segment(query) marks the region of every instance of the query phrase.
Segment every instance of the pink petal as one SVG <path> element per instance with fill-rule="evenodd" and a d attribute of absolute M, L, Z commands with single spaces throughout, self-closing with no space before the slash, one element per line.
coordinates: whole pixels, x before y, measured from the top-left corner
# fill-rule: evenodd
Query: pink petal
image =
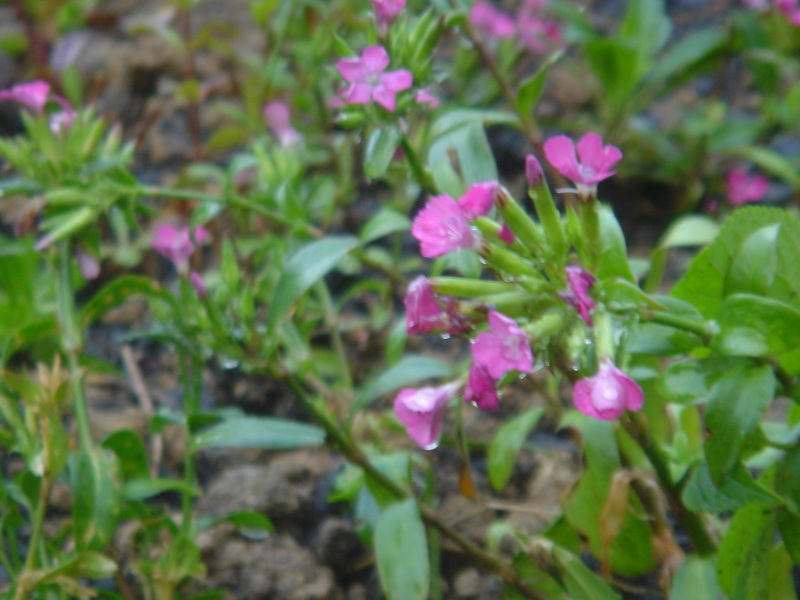
<path fill-rule="evenodd" d="M 363 51 L 361 55 L 364 63 L 371 74 L 376 74 L 385 70 L 388 66 L 390 62 L 389 55 L 383 47 L 378 45 L 367 46 Z"/>
<path fill-rule="evenodd" d="M 544 147 L 545 154 L 547 159 L 561 174 L 570 179 L 579 174 L 577 159 L 575 151 L 575 145 L 571 139 L 564 135 L 560 135 L 549 139 L 545 142 Z"/>
<path fill-rule="evenodd" d="M 446 195 L 434 196 L 417 215 L 412 223 L 411 234 L 420 241 L 422 255 L 427 258 L 433 258 L 460 249 L 476 249 L 479 244 L 480 240 L 470 227 L 465 215 L 454 199 Z"/>
<path fill-rule="evenodd" d="M 346 101 L 351 104 L 367 104 L 371 101 L 373 93 L 373 89 L 370 85 L 363 83 L 354 83 L 346 90 L 344 96 Z"/>
<path fill-rule="evenodd" d="M 443 329 L 447 324 L 447 316 L 438 301 L 426 277 L 420 275 L 410 283 L 404 301 L 406 312 L 406 328 L 408 333 L 417 334 L 436 329 Z"/>
<path fill-rule="evenodd" d="M 347 81 L 353 83 L 361 82 L 368 78 L 370 73 L 366 64 L 361 58 L 345 58 L 337 61 L 337 69 L 342 77 Z"/>
<path fill-rule="evenodd" d="M 409 89 L 413 83 L 413 76 L 410 71 L 403 69 L 384 73 L 380 77 L 380 87 L 383 87 L 395 93 Z"/>
<path fill-rule="evenodd" d="M 396 398 L 393 406 L 399 420 L 405 424 L 407 433 L 416 443 L 425 449 L 434 449 L 438 444 L 445 410 L 449 402 L 454 396 L 459 384 L 450 384 L 439 387 L 426 387 L 418 390 L 410 389 L 403 389 Z"/>
<path fill-rule="evenodd" d="M 374 88 L 372 95 L 373 101 L 390 112 L 394 112 L 396 108 L 396 92 L 390 90 L 382 86 Z"/>
<path fill-rule="evenodd" d="M 470 369 L 464 395 L 464 402 L 473 404 L 481 410 L 490 411 L 495 411 L 499 409 L 499 402 L 495 385 L 495 381 L 484 367 L 474 362 Z"/>
<path fill-rule="evenodd" d="M 495 189 L 499 184 L 495 181 L 483 182 L 473 184 L 465 194 L 457 201 L 469 221 L 488 214 L 494 203 L 494 193 Z"/>

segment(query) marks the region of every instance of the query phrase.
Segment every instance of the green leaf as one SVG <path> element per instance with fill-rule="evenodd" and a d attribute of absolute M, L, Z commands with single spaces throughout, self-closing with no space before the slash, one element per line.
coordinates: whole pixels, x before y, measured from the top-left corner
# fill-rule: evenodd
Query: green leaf
<path fill-rule="evenodd" d="M 705 246 L 714 240 L 719 233 L 720 227 L 717 221 L 705 215 L 686 215 L 674 220 L 662 237 L 659 246 L 666 247 Z"/>
<path fill-rule="evenodd" d="M 267 319 L 267 330 L 274 333 L 278 325 L 286 315 L 295 301 L 317 281 L 327 274 L 350 250 L 357 246 L 358 240 L 352 237 L 327 237 L 312 242 L 301 249 L 287 262 L 279 280 L 269 307 L 269 313 Z"/>
<path fill-rule="evenodd" d="M 99 290 L 81 310 L 81 321 L 84 327 L 92 323 L 105 313 L 129 300 L 136 295 L 143 295 L 150 298 L 162 300 L 174 306 L 175 301 L 171 294 L 158 283 L 147 277 L 135 275 L 120 276 Z"/>
<path fill-rule="evenodd" d="M 733 510 L 752 502 L 765 502 L 774 501 L 772 495 L 755 481 L 741 463 L 737 464 L 726 479 L 719 486 L 712 480 L 707 463 L 705 461 L 696 467 L 684 489 L 682 497 L 685 504 L 691 511 L 717 513 Z"/>
<path fill-rule="evenodd" d="M 731 356 L 739 356 L 762 357 L 780 354 L 800 348 L 800 311 L 780 301 L 749 294 L 736 294 L 725 299 L 716 318 L 721 331 L 712 341 L 712 347 L 721 353 Z"/>
<path fill-rule="evenodd" d="M 794 163 L 783 155 L 763 146 L 750 146 L 736 150 L 736 154 L 745 158 L 765 171 L 783 180 L 796 190 L 800 189 L 800 175 Z"/>
<path fill-rule="evenodd" d="M 490 482 L 493 488 L 498 491 L 505 487 L 512 473 L 516 457 L 529 433 L 538 422 L 544 413 L 542 406 L 521 413 L 503 425 L 496 433 L 490 445 L 488 452 L 488 473 Z"/>
<path fill-rule="evenodd" d="M 706 318 L 713 318 L 727 295 L 740 291 L 750 291 L 737 289 L 736 279 L 729 279 L 728 274 L 743 243 L 755 232 L 770 225 L 780 224 L 776 251 L 777 255 L 774 280 L 768 291 L 769 296 L 800 308 L 800 263 L 797 259 L 800 254 L 800 222 L 785 211 L 774 208 L 751 206 L 736 211 L 725 223 L 717 238 L 694 258 L 682 279 L 678 281 L 671 294 L 696 306 Z"/>
<path fill-rule="evenodd" d="M 637 61 L 638 55 L 636 49 L 617 39 L 598 37 L 587 42 L 584 47 L 585 56 L 594 75 L 600 83 L 604 91 L 604 98 L 613 108 L 615 112 L 621 111 L 622 107 L 628 100 L 639 82 Z"/>
<path fill-rule="evenodd" d="M 195 486 L 187 484 L 185 481 L 176 479 L 156 478 L 143 477 L 131 480 L 125 483 L 122 490 L 123 497 L 129 501 L 144 500 L 168 491 L 176 491 L 191 496 L 198 496 L 202 493 L 200 489 Z"/>
<path fill-rule="evenodd" d="M 775 280 L 777 265 L 777 246 L 781 226 L 776 224 L 764 227 L 749 235 L 743 242 L 733 259 L 725 281 L 725 294 L 729 295 L 737 292 L 747 292 L 756 294 L 767 295 Z"/>
<path fill-rule="evenodd" d="M 730 600 L 762 600 L 767 597 L 772 583 L 769 576 L 771 552 L 774 543 L 775 525 L 775 511 L 773 506 L 757 503 L 742 507 L 733 518 L 720 547 L 717 566 L 719 584 Z"/>
<path fill-rule="evenodd" d="M 384 208 L 369 220 L 362 228 L 359 235 L 359 241 L 362 246 L 392 233 L 408 230 L 411 223 L 407 216 L 393 210 Z"/>
<path fill-rule="evenodd" d="M 233 417 L 196 434 L 193 438 L 192 447 L 194 451 L 212 447 L 246 447 L 270 450 L 281 450 L 320 445 L 325 441 L 325 431 L 317 427 L 289 420 L 265 417 Z"/>
<path fill-rule="evenodd" d="M 274 532 L 274 526 L 270 520 L 260 512 L 250 511 L 239 511 L 218 517 L 201 517 L 198 521 L 198 529 L 203 530 L 223 522 L 227 522 L 232 524 L 239 529 L 256 530 L 270 532 Z"/>
<path fill-rule="evenodd" d="M 620 596 L 610 588 L 609 584 L 583 564 L 580 559 L 567 551 L 556 546 L 553 551 L 553 555 L 560 573 L 560 581 L 572 600 L 620 600 Z"/>
<path fill-rule="evenodd" d="M 363 408 L 378 398 L 387 393 L 407 385 L 429 379 L 452 377 L 453 371 L 451 366 L 435 358 L 417 355 L 408 355 L 390 368 L 376 377 L 371 379 L 356 393 L 356 397 L 351 414 Z"/>
<path fill-rule="evenodd" d="M 70 477 L 73 494 L 72 512 L 75 541 L 78 549 L 103 550 L 112 538 L 115 532 L 120 510 L 121 493 L 118 476 L 118 464 L 115 454 L 97 448 L 94 452 L 82 451 L 71 457 L 70 468 Z"/>
<path fill-rule="evenodd" d="M 369 134 L 366 141 L 364 151 L 364 172 L 370 178 L 377 178 L 382 176 L 388 168 L 394 155 L 401 138 L 401 134 L 398 128 L 393 126 L 387 126 L 373 129 Z"/>
<path fill-rule="evenodd" d="M 111 559 L 97 552 L 85 552 L 79 558 L 77 562 L 69 571 L 77 576 L 92 579 L 103 579 L 111 577 L 117 571 L 118 567 L 116 563 Z"/>
<path fill-rule="evenodd" d="M 707 400 L 711 389 L 711 379 L 707 364 L 704 362 L 691 359 L 673 363 L 662 372 L 659 381 L 659 390 L 669 402 L 689 404 L 701 403 Z"/>
<path fill-rule="evenodd" d="M 415 501 L 410 498 L 393 504 L 383 511 L 378 520 L 375 530 L 375 548 L 380 578 L 388 600 L 424 600 L 428 597 L 430 572 L 427 541 L 424 528 Z"/>
<path fill-rule="evenodd" d="M 140 436 L 132 430 L 117 430 L 104 439 L 101 446 L 114 452 L 117 456 L 122 474 L 125 479 L 146 478 L 149 472 L 149 464 L 147 450 Z"/>
<path fill-rule="evenodd" d="M 656 54 L 668 40 L 671 29 L 671 23 L 665 12 L 663 0 L 629 0 L 627 10 L 618 37 L 636 51 L 636 59 L 635 84 L 650 70 Z"/>
<path fill-rule="evenodd" d="M 552 54 L 547 57 L 534 74 L 527 79 L 520 85 L 517 97 L 517 109 L 518 113 L 524 116 L 532 116 L 536 105 L 541 97 L 546 81 L 549 68 L 563 56 L 564 52 L 560 51 Z"/>
<path fill-rule="evenodd" d="M 723 49 L 727 39 L 726 32 L 719 28 L 709 28 L 689 33 L 683 37 L 671 48 L 665 53 L 650 71 L 647 77 L 652 82 L 665 81 L 672 78 L 683 79 L 686 73 L 696 65 L 706 60 Z"/>
<path fill-rule="evenodd" d="M 628 256 L 623 232 L 613 212 L 610 208 L 604 206 L 599 210 L 600 226 L 600 242 L 599 263 L 597 275 L 599 279 L 606 279 L 616 277 L 620 277 L 629 281 L 636 281 L 628 262 Z"/>
<path fill-rule="evenodd" d="M 743 366 L 732 369 L 717 381 L 712 390 L 706 413 L 706 427 L 710 435 L 705 444 L 705 452 L 711 476 L 719 485 L 738 463 L 746 438 L 757 426 L 763 412 L 773 400 L 777 382 L 771 367 L 767 365 L 759 366 Z"/>
<path fill-rule="evenodd" d="M 669 600 L 683 600 L 691 598 L 693 600 L 718 600 L 722 594 L 717 583 L 715 560 L 689 555 L 681 564 L 672 583 Z"/>
<path fill-rule="evenodd" d="M 794 509 L 795 515 L 785 507 L 780 507 L 777 514 L 777 523 L 787 550 L 795 562 L 800 564 L 800 515 L 796 514 L 800 504 L 800 446 L 794 445 L 777 465 L 774 481 L 775 491 L 784 498 L 788 506 Z"/>

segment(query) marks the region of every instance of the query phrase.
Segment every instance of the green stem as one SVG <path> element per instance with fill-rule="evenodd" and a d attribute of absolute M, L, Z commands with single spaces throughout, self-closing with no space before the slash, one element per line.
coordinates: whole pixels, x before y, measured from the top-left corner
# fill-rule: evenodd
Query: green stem
<path fill-rule="evenodd" d="M 339 363 L 339 369 L 344 389 L 350 390 L 354 389 L 354 384 L 350 369 L 350 364 L 347 358 L 347 353 L 341 335 L 339 324 L 339 314 L 335 307 L 329 290 L 324 281 L 320 281 L 315 285 L 316 290 L 320 297 L 322 304 L 326 326 L 331 333 L 332 344 Z"/>
<path fill-rule="evenodd" d="M 23 570 L 17 580 L 17 586 L 12 600 L 28 600 L 38 584 L 39 579 L 36 575 L 37 565 L 36 555 L 41 550 L 46 509 L 52 483 L 46 473 L 42 478 L 36 507 L 31 517 L 32 521 L 32 529 Z"/>
<path fill-rule="evenodd" d="M 586 269 L 594 273 L 598 265 L 601 241 L 600 236 L 600 228 L 599 205 L 598 201 L 594 198 L 582 203 L 580 216 L 582 224 L 584 239 L 583 247 L 586 255 L 584 258 Z"/>
<path fill-rule="evenodd" d="M 330 414 L 322 407 L 308 399 L 300 383 L 290 376 L 286 381 L 298 399 L 309 412 L 316 422 L 323 427 L 334 446 L 352 463 L 359 467 L 385 490 L 399 499 L 413 497 L 411 491 L 395 482 L 375 466 Z M 488 552 L 466 538 L 441 519 L 434 511 L 415 498 L 423 521 L 449 539 L 477 562 L 494 572 L 509 586 L 514 588 L 524 596 L 536 600 L 548 600 L 545 595 L 531 587 L 521 579 L 511 565 L 501 558 Z"/>
<path fill-rule="evenodd" d="M 707 321 L 699 321 L 689 318 L 662 311 L 653 310 L 644 313 L 641 317 L 643 321 L 649 321 L 660 324 L 687 331 L 695 334 L 700 337 L 704 344 L 708 344 L 711 338 L 717 331 L 714 323 Z"/>
<path fill-rule="evenodd" d="M 413 175 L 418 184 L 426 191 L 432 194 L 438 193 L 438 189 L 430 171 L 423 166 L 418 154 L 410 142 L 406 134 L 402 133 L 400 143 L 403 151 L 407 159 Z"/>
<path fill-rule="evenodd" d="M 185 356 L 182 361 L 182 380 L 184 391 L 184 410 L 187 423 L 187 436 L 191 436 L 190 424 L 192 418 L 200 411 L 200 394 L 201 388 L 200 367 L 192 357 Z M 191 494 L 184 492 L 181 499 L 182 518 L 181 527 L 182 534 L 190 538 L 192 534 L 193 512 L 193 498 Z M 187 450 L 184 460 L 184 481 L 189 487 L 194 487 L 196 483 L 196 472 L 195 455 L 191 450 Z"/>

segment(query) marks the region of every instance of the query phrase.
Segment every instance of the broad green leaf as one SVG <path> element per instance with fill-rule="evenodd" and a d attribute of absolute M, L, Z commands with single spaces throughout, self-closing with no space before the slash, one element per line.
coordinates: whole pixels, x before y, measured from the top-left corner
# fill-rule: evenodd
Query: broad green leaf
<path fill-rule="evenodd" d="M 102 315 L 138 295 L 143 295 L 147 297 L 164 301 L 175 306 L 175 301 L 172 295 L 157 282 L 148 277 L 136 275 L 127 275 L 115 279 L 97 292 L 81 310 L 81 321 L 84 327 L 94 322 Z"/>
<path fill-rule="evenodd" d="M 740 290 L 735 289 L 728 280 L 728 273 L 745 240 L 758 230 L 778 223 L 780 227 L 776 249 L 777 257 L 774 280 L 767 294 L 772 298 L 786 302 L 800 309 L 800 263 L 797 259 L 800 254 L 800 222 L 785 211 L 774 208 L 751 206 L 736 211 L 725 223 L 717 238 L 694 258 L 682 279 L 678 281 L 671 294 L 696 306 L 704 316 L 711 319 L 715 316 L 726 295 Z"/>
<path fill-rule="evenodd" d="M 553 551 L 553 555 L 560 573 L 559 579 L 565 589 L 573 600 L 620 600 L 620 596 L 611 588 L 609 584 L 583 564 L 579 558 L 565 550 L 556 546 Z"/>
<path fill-rule="evenodd" d="M 122 475 L 126 479 L 147 478 L 149 471 L 149 464 L 147 450 L 140 436 L 132 430 L 117 430 L 104 439 L 101 446 L 114 452 L 117 456 Z"/>
<path fill-rule="evenodd" d="M 315 426 L 288 420 L 266 417 L 245 416 L 226 419 L 219 423 L 201 431 L 193 436 L 192 447 L 194 451 L 212 447 L 246 447 L 270 450 L 281 450 L 320 445 L 325 441 L 325 431 Z"/>
<path fill-rule="evenodd" d="M 371 379 L 356 393 L 356 397 L 351 414 L 363 408 L 384 394 L 402 387 L 428 379 L 451 377 L 453 373 L 452 367 L 445 363 L 435 358 L 417 355 L 410 355 L 405 357 L 396 364 L 376 377 Z"/>
<path fill-rule="evenodd" d="M 629 352 L 633 353 L 663 356 L 671 356 L 688 353 L 702 344 L 701 340 L 697 335 L 671 327 L 650 322 L 643 324 L 633 330 L 627 346 Z M 671 296 L 657 295 L 651 295 L 652 299 L 668 309 L 670 313 L 702 323 L 704 319 L 698 310 L 691 304 Z"/>
<path fill-rule="evenodd" d="M 155 478 L 144 477 L 130 480 L 125 483 L 122 489 L 122 494 L 125 499 L 131 501 L 147 499 L 167 491 L 173 491 L 192 496 L 198 496 L 202 493 L 200 489 L 181 480 L 177 479 Z"/>
<path fill-rule="evenodd" d="M 719 485 L 725 478 L 738 463 L 746 438 L 757 426 L 763 412 L 773 399 L 777 383 L 771 367 L 767 365 L 759 366 L 743 366 L 732 369 L 717 381 L 712 390 L 706 413 L 706 427 L 709 433 L 705 446 L 705 452 L 711 476 Z"/>
<path fill-rule="evenodd" d="M 493 488 L 498 492 L 504 488 L 512 474 L 516 457 L 529 433 L 538 422 L 544 413 L 542 406 L 521 413 L 503 425 L 496 433 L 489 447 L 488 454 L 488 464 L 487 468 L 490 482 Z"/>
<path fill-rule="evenodd" d="M 665 53 L 650 71 L 647 76 L 648 81 L 657 82 L 665 81 L 669 79 L 683 80 L 694 66 L 710 58 L 722 50 L 727 40 L 727 32 L 719 28 L 708 28 L 691 32 L 682 37 L 676 44 Z"/>
<path fill-rule="evenodd" d="M 327 274 L 350 250 L 357 246 L 358 240 L 352 237 L 327 237 L 312 242 L 301 249 L 291 257 L 285 266 L 277 285 L 270 305 L 267 320 L 267 330 L 274 333 L 278 325 L 286 315 L 295 301 L 317 281 Z"/>
<path fill-rule="evenodd" d="M 733 258 L 725 283 L 725 294 L 728 295 L 739 292 L 767 295 L 775 280 L 777 265 L 777 246 L 781 226 L 776 224 L 764 227 L 754 232 L 746 238 Z"/>
<path fill-rule="evenodd" d="M 769 577 L 771 552 L 774 543 L 775 525 L 775 509 L 770 505 L 755 503 L 739 509 L 731 522 L 720 547 L 717 565 L 719 584 L 730 600 L 762 600 L 767 597 L 772 583 Z"/>
<path fill-rule="evenodd" d="M 722 594 L 717 582 L 715 561 L 712 559 L 689 555 L 681 564 L 674 578 L 670 592 L 669 600 L 719 600 Z"/>
<path fill-rule="evenodd" d="M 684 489 L 682 497 L 687 508 L 696 512 L 704 512 L 715 513 L 733 510 L 752 502 L 767 502 L 774 501 L 773 496 L 754 480 L 741 463 L 737 464 L 720 486 L 712 480 L 707 463 L 705 461 L 696 467 Z"/>
<path fill-rule="evenodd" d="M 662 237 L 659 245 L 665 247 L 705 246 L 715 239 L 720 229 L 719 223 L 710 217 L 703 215 L 686 215 L 674 220 Z"/>
<path fill-rule="evenodd" d="M 366 245 L 380 238 L 395 232 L 407 231 L 411 224 L 409 219 L 405 215 L 390 209 L 383 209 L 365 223 L 360 232 L 359 239 L 361 245 Z"/>
<path fill-rule="evenodd" d="M 364 171 L 367 176 L 371 178 L 377 178 L 382 176 L 388 168 L 394 155 L 401 138 L 401 134 L 398 128 L 394 126 L 387 126 L 373 129 L 369 134 L 365 143 L 364 156 Z"/>
<path fill-rule="evenodd" d="M 776 492 L 786 499 L 786 503 L 796 511 L 800 506 L 800 447 L 795 445 L 783 458 L 777 465 L 774 482 Z M 795 514 L 785 507 L 779 507 L 777 515 L 777 523 L 787 550 L 795 562 L 800 564 L 800 515 Z"/>
<path fill-rule="evenodd" d="M 413 457 L 411 453 L 403 451 L 399 451 L 388 454 L 373 455 L 369 457 L 373 465 L 387 478 L 391 480 L 401 489 L 410 489 L 411 483 L 409 479 Z M 379 507 L 384 508 L 397 501 L 397 496 L 383 485 L 369 473 L 364 473 L 364 479 L 366 487 Z"/>
<path fill-rule="evenodd" d="M 72 510 L 75 541 L 77 549 L 103 550 L 112 538 L 115 532 L 121 505 L 121 493 L 118 475 L 118 461 L 114 454 L 101 448 L 90 451 L 83 450 L 70 458 L 70 481 L 73 492 L 73 503 Z"/>
<path fill-rule="evenodd" d="M 388 600 L 424 600 L 428 597 L 430 572 L 427 541 L 424 529 L 415 500 L 411 498 L 394 503 L 384 510 L 378 520 L 374 535 L 379 575 Z"/>
<path fill-rule="evenodd" d="M 611 209 L 607 207 L 602 207 L 599 212 L 600 224 L 600 244 L 599 263 L 597 275 L 599 279 L 605 279 L 617 277 L 631 281 L 636 281 L 629 265 L 625 239 L 619 224 Z"/>
<path fill-rule="evenodd" d="M 708 398 L 711 388 L 711 379 L 706 362 L 691 359 L 673 363 L 662 372 L 659 381 L 659 390 L 669 402 L 692 404 L 704 402 Z"/>
<path fill-rule="evenodd" d="M 717 319 L 721 331 L 712 342 L 712 346 L 720 353 L 731 356 L 740 356 L 761 357 L 780 354 L 800 349 L 800 311 L 785 303 L 760 296 L 748 294 L 736 294 L 725 299 L 720 308 Z"/>

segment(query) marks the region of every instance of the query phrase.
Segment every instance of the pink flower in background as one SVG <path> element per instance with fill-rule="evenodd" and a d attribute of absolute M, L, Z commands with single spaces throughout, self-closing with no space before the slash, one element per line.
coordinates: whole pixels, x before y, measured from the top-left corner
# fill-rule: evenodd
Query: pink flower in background
<path fill-rule="evenodd" d="M 533 358 L 527 335 L 518 326 L 516 321 L 491 309 L 488 313 L 488 321 L 490 328 L 490 332 L 481 332 L 475 339 L 472 345 L 472 353 L 475 363 L 485 368 L 491 377 L 498 379 L 511 370 L 529 372 L 533 366 Z"/>
<path fill-rule="evenodd" d="M 494 204 L 494 192 L 498 185 L 497 181 L 474 183 L 465 194 L 457 200 L 458 205 L 463 211 L 468 220 L 473 220 L 488 213 Z"/>
<path fill-rule="evenodd" d="M 406 0 L 372 0 L 373 9 L 375 16 L 377 26 L 380 31 L 386 31 L 397 16 L 404 8 L 406 4 Z"/>
<path fill-rule="evenodd" d="M 727 187 L 727 201 L 732 205 L 737 206 L 749 203 L 758 202 L 763 199 L 767 192 L 769 187 L 769 182 L 767 178 L 761 175 L 753 175 L 741 170 L 734 170 L 729 172 L 726 179 Z"/>
<path fill-rule="evenodd" d="M 210 236 L 207 230 L 201 227 L 197 227 L 194 232 L 194 241 L 190 236 L 190 231 L 188 227 L 177 228 L 171 225 L 165 224 L 156 227 L 155 234 L 152 244 L 153 248 L 163 256 L 174 263 L 178 271 L 185 273 L 188 267 L 188 261 L 195 248 L 195 244 L 203 244 Z"/>
<path fill-rule="evenodd" d="M 545 154 L 549 162 L 565 177 L 573 181 L 577 186 L 582 197 L 586 197 L 595 192 L 597 183 L 615 174 L 612 168 L 622 157 L 621 151 L 613 145 L 602 146 L 602 137 L 595 133 L 588 133 L 581 138 L 577 145 L 577 158 L 575 145 L 571 139 L 562 135 L 548 139 L 544 145 Z"/>
<path fill-rule="evenodd" d="M 351 84 L 344 92 L 343 97 L 350 104 L 366 104 L 373 101 L 392 113 L 396 107 L 396 93 L 411 88 L 413 81 L 412 73 L 404 69 L 386 72 L 390 59 L 385 49 L 381 46 L 367 46 L 363 51 L 360 58 L 350 58 L 340 59 L 337 63 L 337 68 L 342 77 Z"/>
<path fill-rule="evenodd" d="M 568 282 L 568 289 L 557 293 L 560 297 L 578 311 L 580 315 L 587 325 L 592 326 L 592 321 L 589 313 L 594 308 L 595 303 L 588 293 L 596 281 L 594 275 L 579 267 L 575 266 L 567 266 L 565 270 Z"/>
<path fill-rule="evenodd" d="M 426 387 L 419 389 L 404 389 L 399 393 L 394 402 L 394 409 L 398 418 L 406 427 L 407 433 L 411 439 L 424 449 L 429 450 L 434 449 L 438 444 L 444 415 L 447 405 L 455 396 L 460 384 L 456 382 L 444 386 L 434 387 Z"/>
<path fill-rule="evenodd" d="M 514 21 L 510 15 L 495 8 L 491 3 L 479 0 L 472 5 L 469 15 L 469 21 L 472 27 L 487 36 L 501 38 L 509 38 L 514 36 L 516 29 Z"/>
<path fill-rule="evenodd" d="M 16 85 L 7 90 L 0 91 L 0 100 L 10 100 L 18 102 L 25 105 L 32 111 L 38 114 L 43 112 L 49 97 L 50 89 L 50 85 L 43 81 L 37 80 L 30 82 Z"/>
<path fill-rule="evenodd" d="M 426 105 L 430 109 L 434 109 L 438 107 L 441 103 L 439 98 L 431 93 L 428 88 L 424 88 L 416 91 L 414 98 L 416 103 Z"/>
<path fill-rule="evenodd" d="M 100 264 L 97 258 L 83 247 L 79 247 L 76 251 L 75 256 L 79 269 L 84 278 L 88 280 L 96 279 L 100 274 L 101 269 Z"/>
<path fill-rule="evenodd" d="M 594 376 L 580 380 L 575 384 L 573 393 L 575 407 L 581 412 L 593 418 L 604 420 L 612 420 L 617 418 L 626 410 L 638 411 L 643 405 L 644 397 L 642 389 L 635 381 L 614 365 L 610 359 L 606 359 L 601 363 L 598 373 Z"/>
<path fill-rule="evenodd" d="M 495 381 L 484 366 L 474 363 L 470 368 L 467 382 L 464 393 L 464 402 L 473 404 L 481 410 L 494 411 L 499 409 L 499 402 L 495 385 Z"/>
<path fill-rule="evenodd" d="M 208 293 L 208 288 L 204 280 L 200 274 L 195 271 L 191 271 L 190 276 L 190 281 L 198 296 L 198 297 L 203 298 L 207 297 Z"/>
<path fill-rule="evenodd" d="M 289 147 L 295 144 L 300 140 L 300 136 L 290 123 L 290 112 L 288 106 L 284 103 L 280 101 L 272 101 L 264 105 L 263 110 L 263 115 L 268 124 L 271 131 L 278 139 L 280 143 L 284 148 Z"/>
<path fill-rule="evenodd" d="M 791 23 L 796 26 L 800 26 L 800 7 L 798 7 L 799 1 L 797 0 L 775 0 L 777 8 L 787 17 L 788 17 Z"/>
<path fill-rule="evenodd" d="M 471 228 L 464 212 L 454 199 L 447 195 L 433 196 L 412 222 L 411 234 L 420 241 L 421 255 L 427 258 L 433 258 L 460 249 L 477 250 L 480 246 L 480 238 Z"/>

